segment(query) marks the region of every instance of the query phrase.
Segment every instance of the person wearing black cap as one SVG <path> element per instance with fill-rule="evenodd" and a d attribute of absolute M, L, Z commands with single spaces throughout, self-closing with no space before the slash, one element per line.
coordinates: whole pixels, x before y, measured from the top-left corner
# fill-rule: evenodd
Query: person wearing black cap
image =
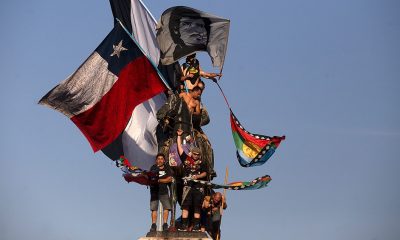
<path fill-rule="evenodd" d="M 184 186 L 182 200 L 182 224 L 178 228 L 179 231 L 187 231 L 189 225 L 188 221 L 189 213 L 189 209 L 192 207 L 194 210 L 193 223 L 193 227 L 192 231 L 200 231 L 200 215 L 202 203 L 204 192 L 204 188 L 202 184 L 196 182 L 184 180 Z M 179 155 L 183 163 L 183 174 L 185 179 L 190 178 L 194 180 L 206 180 L 207 174 L 207 169 L 205 163 L 202 161 L 200 149 L 194 146 L 187 155 L 184 151 L 182 144 L 182 136 L 183 132 L 180 128 L 177 131 L 177 146 Z"/>

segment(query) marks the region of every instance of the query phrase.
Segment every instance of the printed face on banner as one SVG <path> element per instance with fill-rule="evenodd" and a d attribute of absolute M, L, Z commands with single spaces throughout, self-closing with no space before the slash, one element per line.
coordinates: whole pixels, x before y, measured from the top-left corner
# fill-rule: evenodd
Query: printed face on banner
<path fill-rule="evenodd" d="M 184 17 L 180 19 L 179 27 L 179 31 L 181 39 L 187 46 L 206 45 L 207 43 L 207 31 L 205 27 L 205 23 L 203 19 L 199 18 L 196 19 L 188 17 Z"/>

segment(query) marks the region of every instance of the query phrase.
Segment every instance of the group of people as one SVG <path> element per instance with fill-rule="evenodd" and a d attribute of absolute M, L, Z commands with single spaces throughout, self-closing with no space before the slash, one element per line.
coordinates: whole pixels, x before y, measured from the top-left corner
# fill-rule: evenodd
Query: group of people
<path fill-rule="evenodd" d="M 220 74 L 203 72 L 195 54 L 187 56 L 185 63 L 178 70 L 175 76 L 178 84 L 174 87 L 175 92 L 170 92 L 167 102 L 158 112 L 159 127 L 157 132 L 159 147 L 159 153 L 156 157 L 155 163 L 151 169 L 155 174 L 156 179 L 150 187 L 151 198 L 150 205 L 152 223 L 150 231 L 156 231 L 156 222 L 158 205 L 159 201 L 163 207 L 163 231 L 169 230 L 168 215 L 172 210 L 171 225 L 175 228 L 175 202 L 179 203 L 183 213 L 176 225 L 178 231 L 208 231 L 215 240 L 219 234 L 221 211 L 227 207 L 225 199 L 222 194 L 206 187 L 203 183 L 192 180 L 211 181 L 216 175 L 214 168 L 214 157 L 212 148 L 208 138 L 200 128 L 210 122 L 208 113 L 201 101 L 201 96 L 205 88 L 205 83 L 200 79 L 202 77 L 215 80 Z"/>

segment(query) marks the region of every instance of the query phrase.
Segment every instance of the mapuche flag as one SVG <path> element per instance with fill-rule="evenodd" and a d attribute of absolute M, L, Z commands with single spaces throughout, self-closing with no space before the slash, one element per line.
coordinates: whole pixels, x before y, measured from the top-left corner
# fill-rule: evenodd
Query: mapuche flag
<path fill-rule="evenodd" d="M 230 115 L 231 128 L 233 137 L 237 151 L 236 152 L 239 163 L 242 167 L 249 167 L 258 166 L 263 164 L 272 156 L 276 149 L 285 138 L 285 136 L 280 137 L 278 136 L 271 137 L 262 135 L 254 134 L 247 131 L 240 123 L 231 110 Z"/>
<path fill-rule="evenodd" d="M 263 188 L 267 187 L 269 182 L 271 181 L 271 177 L 268 175 L 263 175 L 265 176 L 258 177 L 255 179 L 251 181 L 242 181 L 234 182 L 226 184 L 217 184 L 206 181 L 200 180 L 195 180 L 191 178 L 184 178 L 184 180 L 189 181 L 191 181 L 199 183 L 209 187 L 210 188 L 217 189 L 238 190 L 254 190 Z M 129 179 L 125 178 L 128 182 L 133 180 Z M 137 183 L 139 181 L 135 179 Z"/>
<path fill-rule="evenodd" d="M 120 25 L 116 23 L 114 28 L 83 64 L 69 77 L 54 88 L 38 102 L 62 113 L 71 119 L 81 131 L 87 139 L 95 152 L 102 149 L 108 148 L 109 152 L 115 151 L 121 154 L 120 150 L 115 142 L 121 143 L 122 136 L 127 126 L 131 124 L 133 109 L 142 108 L 150 114 L 154 114 L 163 102 L 161 94 L 166 88 L 156 70 L 149 60 Z M 140 139 L 148 142 L 142 150 L 142 161 L 153 159 L 157 150 L 157 140 Z M 137 126 L 144 133 L 149 125 L 155 128 L 156 123 L 149 123 L 149 116 L 137 116 L 144 120 Z M 154 162 L 140 166 L 146 168 Z M 148 133 L 153 136 L 152 132 Z M 146 106 L 142 105 L 146 102 Z"/>

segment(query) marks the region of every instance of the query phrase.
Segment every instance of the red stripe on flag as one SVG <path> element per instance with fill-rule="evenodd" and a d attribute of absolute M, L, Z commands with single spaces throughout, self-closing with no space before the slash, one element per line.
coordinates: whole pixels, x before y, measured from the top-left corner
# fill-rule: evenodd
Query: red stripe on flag
<path fill-rule="evenodd" d="M 89 142 L 92 148 L 95 152 L 102 149 L 114 141 L 125 128 L 135 107 L 147 100 L 161 93 L 166 89 L 155 70 L 146 57 L 142 56 L 127 64 L 125 68 L 121 70 L 118 80 L 114 84 L 112 88 L 102 97 L 102 99 L 91 108 L 71 118 L 71 119 L 82 132 Z"/>
<path fill-rule="evenodd" d="M 231 127 L 232 131 L 235 131 L 243 138 L 245 142 L 251 142 L 261 148 L 270 143 L 271 141 L 266 139 L 262 139 L 254 137 L 247 133 L 237 125 L 232 115 L 230 117 L 231 123 Z"/>

